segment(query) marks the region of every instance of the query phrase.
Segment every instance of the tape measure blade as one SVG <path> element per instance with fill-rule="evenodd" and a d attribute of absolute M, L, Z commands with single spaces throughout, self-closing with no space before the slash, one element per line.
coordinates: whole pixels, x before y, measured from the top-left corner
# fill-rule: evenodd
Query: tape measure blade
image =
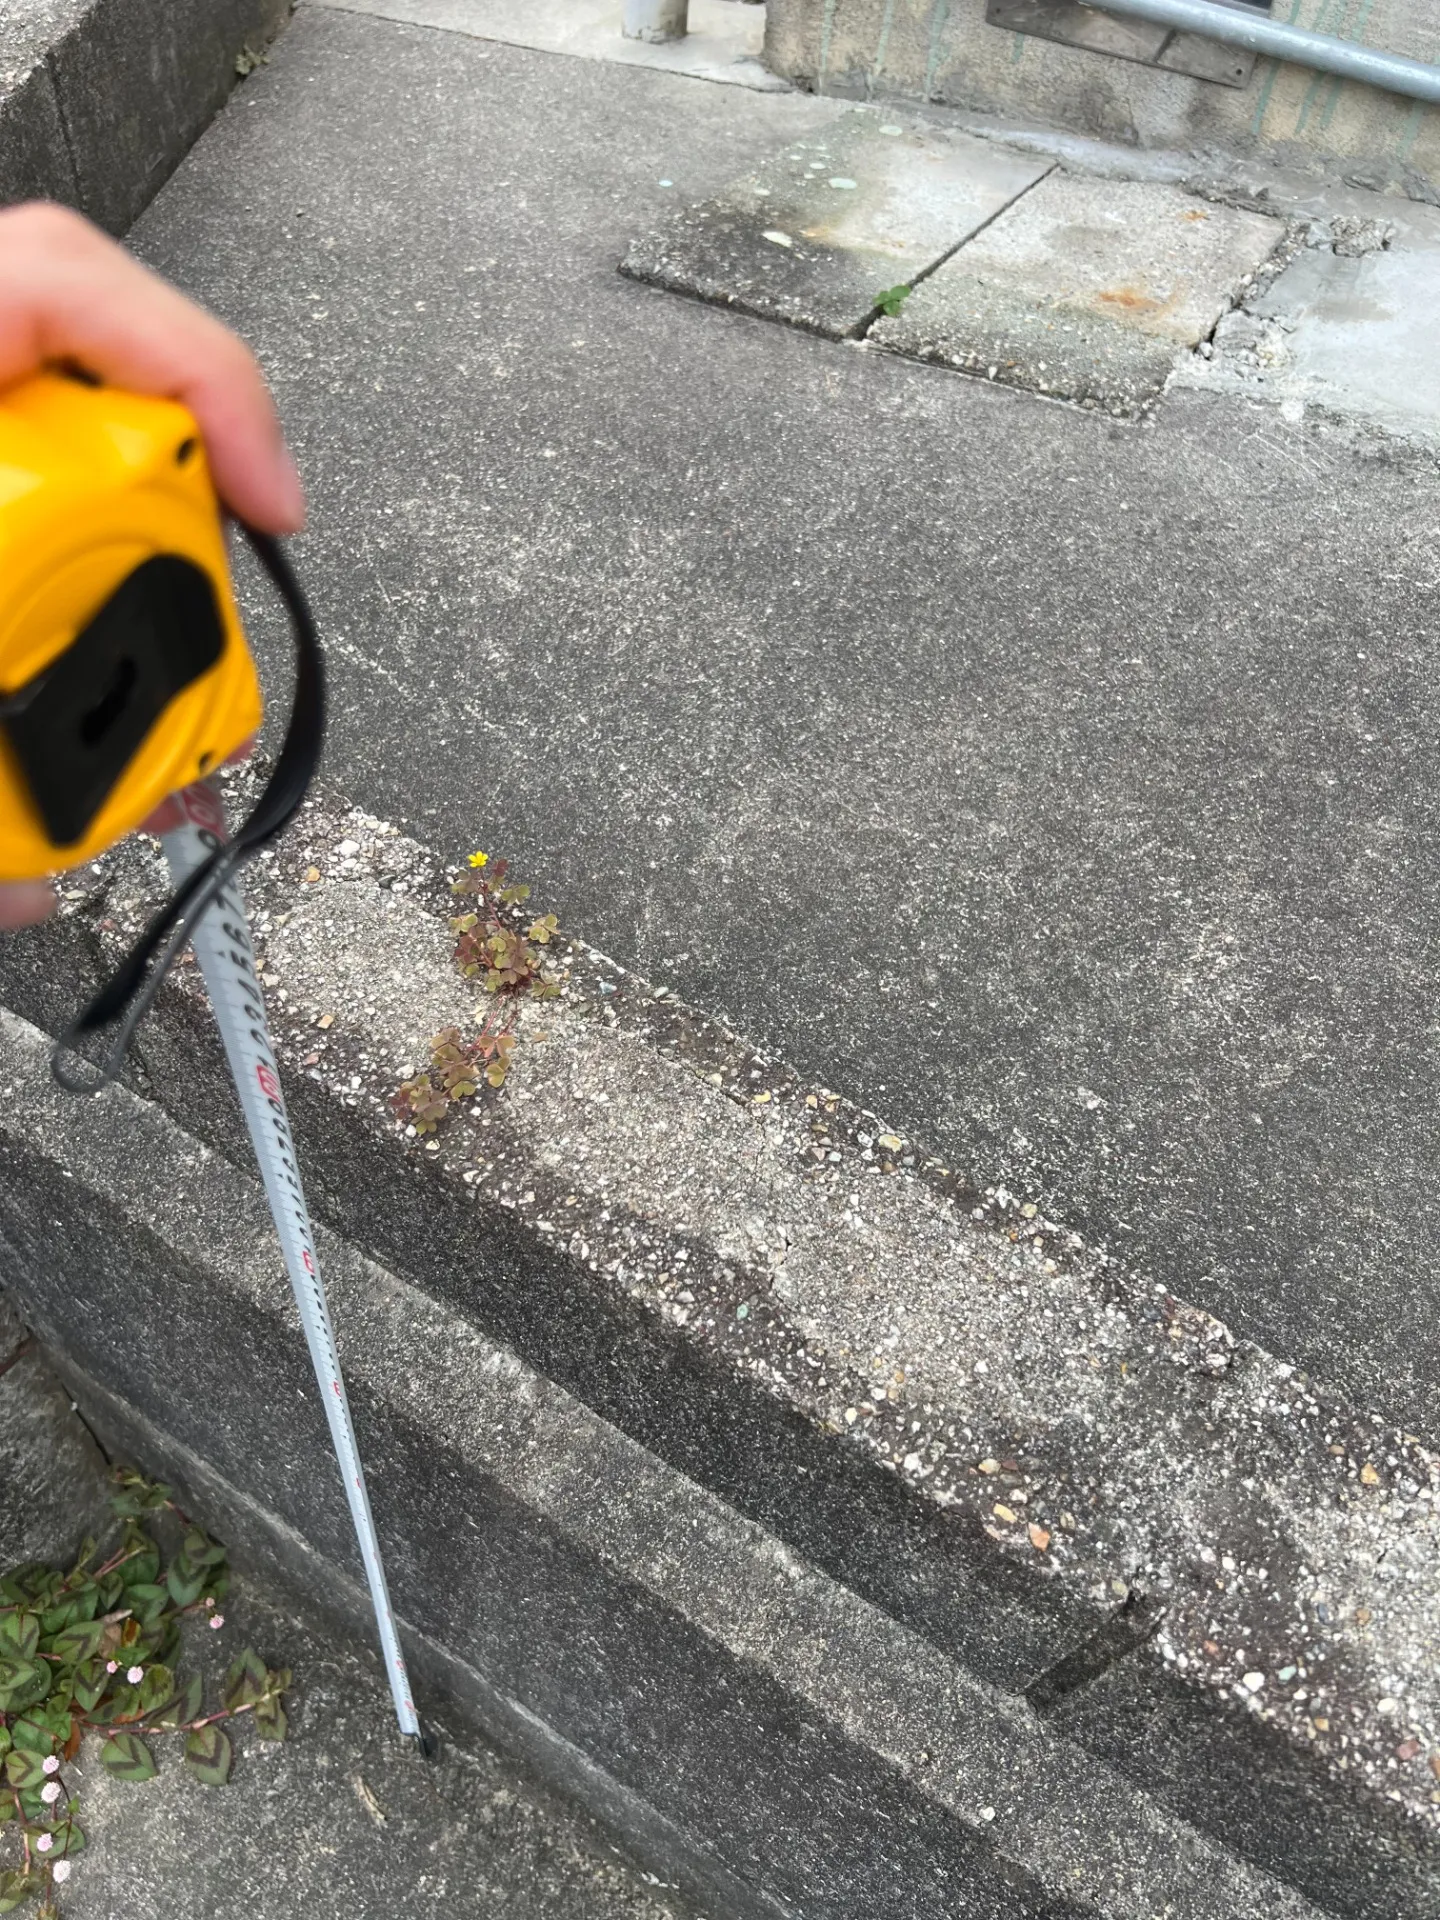
<path fill-rule="evenodd" d="M 273 1050 L 242 897 L 237 882 L 230 883 L 196 928 L 192 943 L 205 980 L 252 1143 L 307 1342 L 365 1570 L 395 1708 L 403 1735 L 422 1737 L 389 1600 L 388 1589 L 308 1213 Z M 220 798 L 206 782 L 181 795 L 188 820 L 161 837 L 173 877 L 179 882 L 226 837 Z"/>

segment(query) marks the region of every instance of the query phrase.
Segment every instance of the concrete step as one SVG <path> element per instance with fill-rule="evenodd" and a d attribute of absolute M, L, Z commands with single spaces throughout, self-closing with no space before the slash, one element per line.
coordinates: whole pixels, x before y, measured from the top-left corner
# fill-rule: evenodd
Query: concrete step
<path fill-rule="evenodd" d="M 237 1764 L 221 1794 L 187 1775 L 171 1742 L 154 1741 L 160 1776 L 140 1788 L 117 1781 L 98 1764 L 93 1746 L 83 1748 L 66 1776 L 79 1794 L 88 1845 L 62 1895 L 66 1920 L 160 1920 L 178 1913 L 223 1920 L 278 1920 L 299 1912 L 324 1920 L 386 1920 L 396 1912 L 440 1908 L 459 1916 L 518 1915 L 524 1920 L 681 1920 L 672 1895 L 617 1853 L 612 1839 L 478 1739 L 441 1723 L 438 1757 L 427 1763 L 398 1743 L 385 1682 L 316 1617 L 241 1574 L 226 1599 L 224 1629 L 195 1633 L 185 1668 L 205 1674 L 213 1699 L 222 1671 L 242 1644 L 295 1673 L 287 1703 L 292 1737 L 281 1747 L 254 1738 L 243 1718 L 231 1724 Z M 4 1296 L 0 1297 L 0 1571 L 32 1559 L 65 1565 L 84 1534 L 114 1538 L 106 1461 Z"/>
<path fill-rule="evenodd" d="M 964 1886 L 979 1912 L 1144 1914 L 1440 1912 L 1432 1780 L 1434 1455 L 1099 1254 L 1015 1195 L 970 1191 L 930 1155 L 579 945 L 560 946 L 565 995 L 527 1010 L 512 1081 L 455 1112 L 434 1139 L 407 1138 L 388 1104 L 440 1028 L 472 1025 L 473 988 L 450 963 L 446 889 L 433 857 L 369 817 L 321 800 L 253 887 L 311 1196 L 332 1228 L 323 1252 L 402 1611 L 427 1681 L 649 1849 L 657 1870 L 731 1911 L 856 1916 L 901 1885 L 906 1916 L 949 1913 Z M 40 1033 L 11 1020 L 0 1136 L 9 1268 L 87 1412 L 119 1445 L 183 1481 L 261 1561 L 317 1592 L 352 1558 L 290 1309 L 193 972 L 180 978 L 143 1041 L 144 1084 L 78 1105 L 47 1089 Z M 3 950 L 4 1000 L 53 1025 L 57 999 L 153 900 L 158 876 L 130 851 L 73 887 L 61 925 Z"/>
<path fill-rule="evenodd" d="M 919 1637 L 798 1558 L 785 1544 L 673 1470 L 478 1331 L 332 1236 L 320 1240 L 409 1654 L 428 1700 L 503 1742 L 625 1832 L 661 1873 L 730 1915 L 1087 1916 L 1311 1915 L 1314 1908 L 1174 1819 Z M 113 1451 L 165 1471 L 266 1577 L 343 1608 L 363 1635 L 364 1603 L 301 1346 L 263 1248 L 268 1226 L 255 1184 L 134 1096 L 117 1091 L 92 1108 L 71 1138 L 35 1138 L 22 1162 L 5 1150 L 6 1175 L 23 1177 L 34 1207 L 4 1209 L 8 1263 L 61 1357 L 62 1374 Z M 5 1077 L 17 1086 L 44 1071 L 44 1038 L 7 1015 Z M 88 1273 L 83 1325 L 62 1296 Z M 122 1322 L 135 1366 L 108 1361 Z"/>
<path fill-rule="evenodd" d="M 290 15 L 290 0 L 184 0 L 184 4 L 137 9 L 121 0 L 15 0 L 0 19 L 0 202 L 40 197 L 75 206 L 112 232 L 121 233 L 133 222 L 244 73 L 250 70 Z"/>

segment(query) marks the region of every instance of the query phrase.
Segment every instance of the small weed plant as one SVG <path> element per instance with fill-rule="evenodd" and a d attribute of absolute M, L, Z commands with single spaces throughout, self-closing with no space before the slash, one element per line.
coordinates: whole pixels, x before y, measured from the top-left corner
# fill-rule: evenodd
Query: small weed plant
<path fill-rule="evenodd" d="M 72 1768 L 88 1736 L 98 1740 L 98 1763 L 119 1780 L 142 1783 L 158 1773 L 152 1744 L 170 1738 L 183 1744 L 184 1765 L 204 1784 L 223 1786 L 230 1774 L 233 1748 L 224 1723 L 248 1713 L 260 1737 L 280 1742 L 288 1730 L 282 1696 L 290 1683 L 289 1671 L 269 1669 L 247 1648 L 232 1662 L 222 1682 L 218 1707 L 207 1711 L 201 1675 L 181 1673 L 181 1622 L 193 1615 L 219 1631 L 229 1575 L 225 1550 L 179 1510 L 166 1486 L 119 1468 L 111 1503 L 123 1528 L 118 1544 L 102 1557 L 95 1541 L 88 1539 L 68 1572 L 33 1563 L 0 1577 L 0 1915 L 31 1904 L 41 1920 L 59 1920 L 61 1891 L 86 1843 Z"/>
<path fill-rule="evenodd" d="M 477 1013 L 479 1033 L 468 1041 L 458 1028 L 449 1027 L 432 1039 L 430 1068 L 403 1083 L 391 1100 L 398 1118 L 421 1135 L 434 1133 L 453 1105 L 475 1094 L 482 1081 L 496 1090 L 505 1083 L 518 1042 L 516 1029 L 522 1001 L 557 997 L 561 987 L 546 966 L 544 952 L 559 931 L 555 914 L 535 918 L 521 930 L 530 887 L 508 880 L 508 863 L 478 851 L 469 856 L 468 869 L 451 887 L 463 905 L 449 923 L 455 937 L 454 958 L 463 976 L 477 980 L 491 998 Z"/>

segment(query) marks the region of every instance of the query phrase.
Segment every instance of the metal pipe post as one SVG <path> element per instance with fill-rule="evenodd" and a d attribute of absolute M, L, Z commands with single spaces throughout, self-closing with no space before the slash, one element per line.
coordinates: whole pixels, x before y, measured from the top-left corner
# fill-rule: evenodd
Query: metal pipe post
<path fill-rule="evenodd" d="M 623 0 L 622 30 L 625 37 L 650 43 L 663 43 L 684 38 L 688 30 L 688 0 Z"/>

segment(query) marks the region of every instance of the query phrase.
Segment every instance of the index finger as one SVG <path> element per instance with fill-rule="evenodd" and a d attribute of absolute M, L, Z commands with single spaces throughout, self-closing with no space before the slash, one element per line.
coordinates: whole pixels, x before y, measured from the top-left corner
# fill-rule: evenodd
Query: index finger
<path fill-rule="evenodd" d="M 217 490 L 227 507 L 247 522 L 271 533 L 294 533 L 304 525 L 304 495 L 267 386 L 255 359 L 233 333 L 77 215 L 49 205 L 29 205 L 0 213 L 0 385 L 8 385 L 58 360 L 72 359 L 114 385 L 179 400 L 192 410 L 203 433 Z"/>

